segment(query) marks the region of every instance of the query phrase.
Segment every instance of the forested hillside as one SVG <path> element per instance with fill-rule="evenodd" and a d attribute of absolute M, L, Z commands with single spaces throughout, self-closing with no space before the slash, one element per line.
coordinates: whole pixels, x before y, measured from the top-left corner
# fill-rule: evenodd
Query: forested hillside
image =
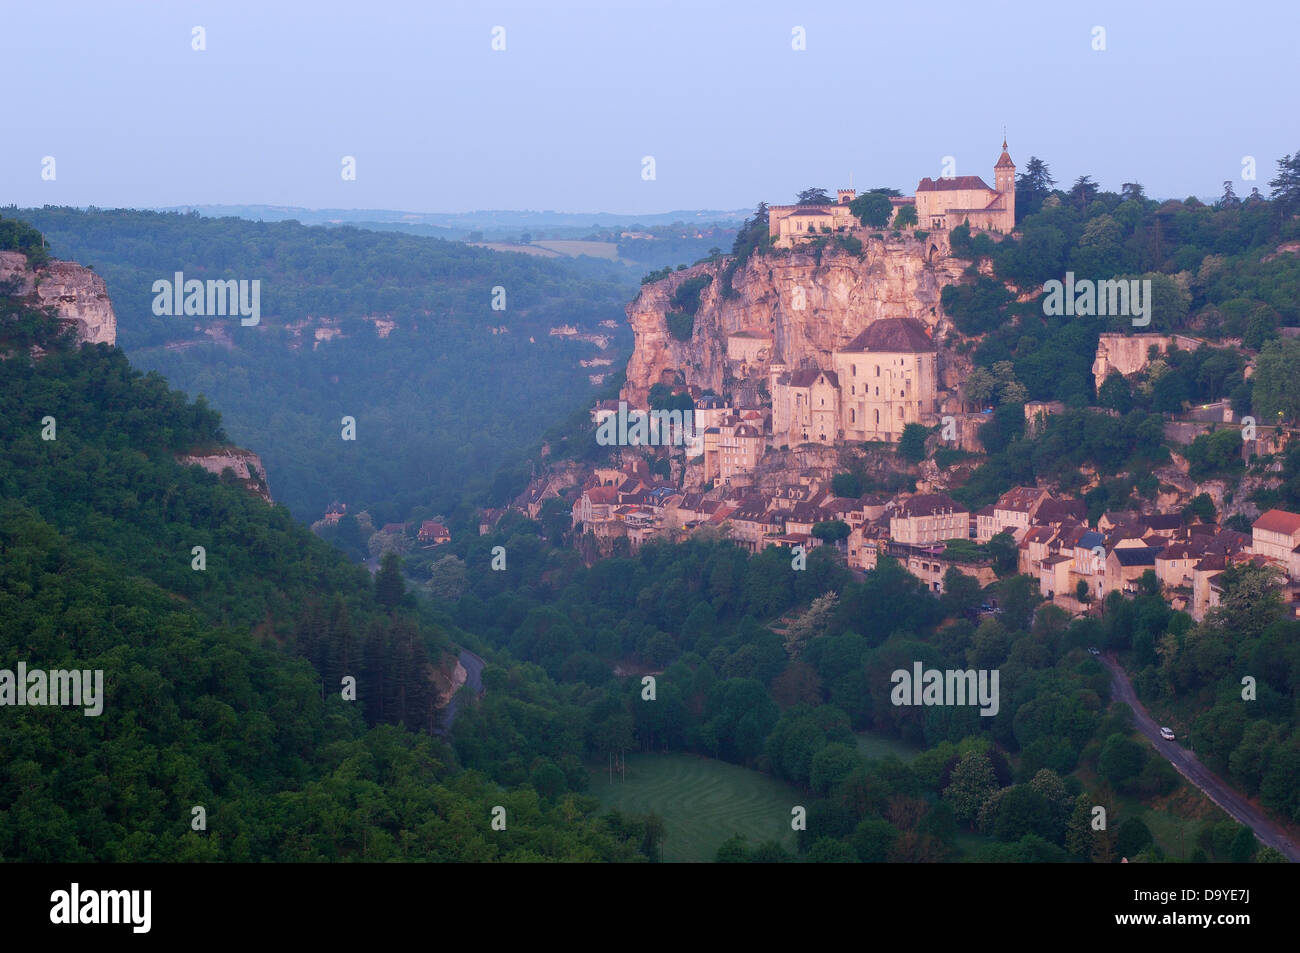
<path fill-rule="evenodd" d="M 637 859 L 644 832 L 636 818 L 595 816 L 597 801 L 568 793 L 585 785 L 585 772 L 539 794 L 531 785 L 498 786 L 496 764 L 463 759 L 427 731 L 437 718 L 431 664 L 447 666 L 457 633 L 431 619 L 389 570 L 376 582 L 292 519 L 287 511 L 174 458 L 177 453 L 225 438 L 215 411 L 170 389 L 160 377 L 131 370 L 123 353 L 103 345 L 70 348 L 51 315 L 30 312 L 22 301 L 0 295 L 0 647 L 0 669 L 102 669 L 105 699 L 97 717 L 66 707 L 5 706 L 0 729 L 0 861 Z M 357 678 L 357 701 L 345 701 L 341 688 L 344 675 Z M 491 830 L 491 810 L 507 809 L 507 830 Z M 197 830 L 195 807 L 203 809 L 207 827 Z M 513 692 L 504 684 L 494 692 L 505 703 Z M 37 361 L 28 356 L 32 344 L 47 352 Z"/>
<path fill-rule="evenodd" d="M 52 254 L 93 266 L 105 278 L 118 318 L 119 342 L 136 366 L 158 371 L 187 393 L 204 396 L 220 411 L 232 440 L 256 449 L 268 467 L 276 496 L 301 520 L 318 519 L 331 501 L 345 501 L 353 512 L 368 506 L 377 522 L 417 519 L 451 511 L 462 498 L 491 493 L 491 477 L 504 467 L 524 460 L 545 429 L 588 398 L 594 389 L 580 359 L 605 357 L 620 365 L 628 337 L 622 307 L 636 278 L 612 265 L 541 260 L 431 239 L 360 230 L 123 210 L 78 210 L 49 207 L 20 213 L 45 234 Z M 153 313 L 153 283 L 180 271 L 188 278 L 260 280 L 261 316 L 258 326 L 241 326 L 239 318 L 158 316 Z M 566 324 L 591 333 L 602 320 L 613 320 L 608 349 L 548 333 L 552 327 Z M 343 416 L 356 420 L 356 441 L 341 440 Z M 495 288 L 503 289 L 505 310 L 492 310 Z M 496 495 L 523 488 L 518 481 Z"/>

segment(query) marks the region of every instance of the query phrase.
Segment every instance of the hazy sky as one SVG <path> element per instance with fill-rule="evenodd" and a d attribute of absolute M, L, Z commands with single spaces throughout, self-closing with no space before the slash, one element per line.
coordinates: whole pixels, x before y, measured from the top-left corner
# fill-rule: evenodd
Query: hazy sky
<path fill-rule="evenodd" d="M 7 67 L 0 137 L 0 203 L 147 207 L 211 203 L 455 211 L 495 208 L 639 213 L 789 202 L 799 188 L 889 185 L 910 193 L 921 176 L 941 174 L 943 157 L 954 156 L 956 173 L 991 177 L 1004 126 L 1017 165 L 1037 154 L 1063 184 L 1087 172 L 1109 190 L 1138 180 L 1152 197 L 1214 196 L 1229 177 L 1242 196 L 1255 184 L 1266 194 L 1279 156 L 1300 151 L 1300 83 L 1296 78 L 1300 2 L 1259 0 L 1250 3 L 1046 2 L 658 2 L 542 0 L 533 3 L 195 1 L 2 2 L 0 46 Z M 1257 181 L 1242 181 L 1243 156 L 1257 158 Z M 356 157 L 356 181 L 340 176 L 345 154 Z M 41 179 L 44 156 L 55 157 L 55 180 Z M 192 49 L 194 26 L 205 28 L 206 50 Z M 656 178 L 642 179 L 643 156 L 654 156 Z M 807 49 L 792 49 L 794 27 L 803 27 Z M 504 27 L 505 50 L 491 49 L 496 26 Z M 1105 50 L 1094 50 L 1094 27 L 1104 27 Z"/>

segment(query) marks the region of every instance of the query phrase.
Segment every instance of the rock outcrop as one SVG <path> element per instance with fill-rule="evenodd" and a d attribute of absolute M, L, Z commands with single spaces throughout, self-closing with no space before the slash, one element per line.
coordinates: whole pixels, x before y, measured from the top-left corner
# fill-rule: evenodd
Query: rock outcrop
<path fill-rule="evenodd" d="M 268 503 L 272 502 L 266 470 L 264 465 L 257 454 L 240 448 L 230 447 L 207 453 L 182 455 L 178 459 L 182 465 L 194 464 L 219 477 L 226 468 L 230 469 L 245 488 Z"/>
<path fill-rule="evenodd" d="M 846 344 L 877 319 L 910 316 L 934 329 L 936 341 L 942 341 L 949 326 L 940 304 L 941 288 L 958 281 L 969 262 L 951 257 L 946 233 L 936 231 L 924 240 L 862 237 L 863 252 L 860 256 L 831 241 L 823 249 L 798 249 L 751 256 L 732 276 L 733 297 L 724 297 L 721 276 L 730 259 L 703 263 L 644 286 L 626 310 L 636 338 L 621 396 L 633 406 L 646 406 L 650 386 L 681 376 L 685 382 L 724 393 L 724 379 L 737 363 L 727 359 L 728 336 L 744 330 L 772 338 L 771 345 L 757 363 L 745 369 L 745 376 L 762 379 L 767 364 L 778 359 L 791 369 L 807 363 L 829 368 L 831 351 Z M 670 334 L 667 321 L 675 291 L 685 282 L 702 275 L 713 279 L 701 293 L 690 340 L 678 340 Z M 941 372 L 940 387 L 955 387 L 958 375 Z"/>
<path fill-rule="evenodd" d="M 17 251 L 0 251 L 0 282 L 17 280 L 17 294 L 30 299 L 33 305 L 39 307 L 53 307 L 60 318 L 76 324 L 78 342 L 116 344 L 116 319 L 103 278 L 84 266 L 71 262 L 55 260 L 33 270 L 26 255 Z"/>

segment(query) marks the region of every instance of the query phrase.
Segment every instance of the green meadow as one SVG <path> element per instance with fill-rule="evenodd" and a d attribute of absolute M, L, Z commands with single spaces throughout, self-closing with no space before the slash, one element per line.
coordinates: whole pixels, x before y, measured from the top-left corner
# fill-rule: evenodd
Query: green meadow
<path fill-rule="evenodd" d="M 791 852 L 795 847 L 795 835 L 791 827 L 791 808 L 809 800 L 793 787 L 761 773 L 713 759 L 682 753 L 627 754 L 625 782 L 616 775 L 611 785 L 607 767 L 593 768 L 590 794 L 600 797 L 603 807 L 639 814 L 654 812 L 664 818 L 667 833 L 661 850 L 664 862 L 712 862 L 720 845 L 733 834 L 743 834 L 752 846 L 766 840 L 775 840 Z"/>

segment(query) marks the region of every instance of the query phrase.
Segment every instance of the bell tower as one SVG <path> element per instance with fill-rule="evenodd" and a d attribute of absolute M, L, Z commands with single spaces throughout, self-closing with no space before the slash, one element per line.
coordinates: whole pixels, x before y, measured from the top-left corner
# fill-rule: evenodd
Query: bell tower
<path fill-rule="evenodd" d="M 1015 176 L 1016 168 L 1007 151 L 1007 145 L 1004 134 L 1001 154 L 995 165 L 995 189 L 1002 194 L 1002 205 L 1005 212 L 1003 223 L 1001 230 L 1005 233 L 1009 233 L 1015 229 Z"/>

